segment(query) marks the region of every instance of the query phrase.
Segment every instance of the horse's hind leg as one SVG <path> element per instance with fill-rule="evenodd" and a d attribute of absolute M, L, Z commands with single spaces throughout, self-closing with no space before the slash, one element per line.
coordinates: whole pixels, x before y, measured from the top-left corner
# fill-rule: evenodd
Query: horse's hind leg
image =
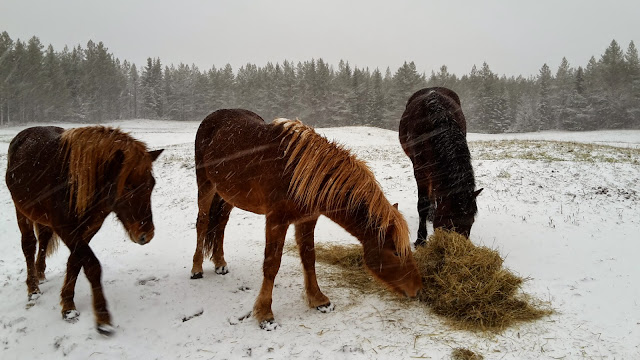
<path fill-rule="evenodd" d="M 417 208 L 419 216 L 419 224 L 417 238 L 415 245 L 415 247 L 425 245 L 428 234 L 427 231 L 427 221 L 433 219 L 433 210 L 432 205 L 429 199 L 428 187 L 418 184 L 418 199 Z"/>
<path fill-rule="evenodd" d="M 304 280 L 306 293 L 309 306 L 317 309 L 322 312 L 330 312 L 334 308 L 328 297 L 323 294 L 320 289 L 317 282 L 315 267 L 315 261 L 316 259 L 314 243 L 314 232 L 317 221 L 317 217 L 311 220 L 295 224 L 295 236 L 299 251 L 304 272 Z"/>
<path fill-rule="evenodd" d="M 217 274 L 224 274 L 228 273 L 227 265 L 224 259 L 223 245 L 224 231 L 229 218 L 230 213 L 233 207 L 222 199 L 215 191 L 215 185 L 206 178 L 206 172 L 204 167 L 198 167 L 196 173 L 198 188 L 198 213 L 196 226 L 197 234 L 197 244 L 193 259 L 193 264 L 191 272 L 191 279 L 198 279 L 203 277 L 203 259 L 205 255 L 210 256 L 214 262 Z"/>
<path fill-rule="evenodd" d="M 36 265 L 36 270 L 38 278 L 41 281 L 45 280 L 46 258 L 50 253 L 49 247 L 55 247 L 55 243 L 50 243 L 54 235 L 53 231 L 50 227 L 40 224 L 36 224 L 36 227 L 38 235 L 38 239 L 39 247 L 37 257 Z"/>
<path fill-rule="evenodd" d="M 223 248 L 224 240 L 224 232 L 233 206 L 226 202 L 216 193 L 211 204 L 209 215 L 209 221 L 205 245 L 205 254 L 211 253 L 211 257 L 215 265 L 215 273 L 224 275 L 228 273 L 227 263 L 224 258 L 224 252 Z"/>
<path fill-rule="evenodd" d="M 28 297 L 29 301 L 27 305 L 29 307 L 33 305 L 41 293 L 38 285 L 38 281 L 35 264 L 35 256 L 37 241 L 34 232 L 33 223 L 17 209 L 16 210 L 17 220 L 19 228 L 21 232 L 21 241 L 23 253 L 25 257 L 27 268 L 27 278 L 26 282 L 28 290 Z"/>

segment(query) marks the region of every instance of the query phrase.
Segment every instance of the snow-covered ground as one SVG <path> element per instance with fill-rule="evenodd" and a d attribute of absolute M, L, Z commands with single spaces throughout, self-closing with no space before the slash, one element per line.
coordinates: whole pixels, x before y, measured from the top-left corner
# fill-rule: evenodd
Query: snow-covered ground
<path fill-rule="evenodd" d="M 88 281 L 80 275 L 75 298 L 82 318 L 74 325 L 61 320 L 59 298 L 68 251 L 64 246 L 48 261 L 47 280 L 41 287 L 43 294 L 36 306 L 26 310 L 25 266 L 12 201 L 4 182 L 0 187 L 0 358 L 5 359 L 76 358 L 80 359 L 269 358 L 333 359 L 406 358 L 448 359 L 453 348 L 464 347 L 490 359 L 640 359 L 640 210 L 640 131 L 611 131 L 580 133 L 548 132 L 531 134 L 469 135 L 478 186 L 486 188 L 478 199 L 479 213 L 471 235 L 474 243 L 499 249 L 509 269 L 529 279 L 523 290 L 541 300 L 550 302 L 556 313 L 539 321 L 512 327 L 500 335 L 455 331 L 418 302 L 399 302 L 373 295 L 363 295 L 345 287 L 338 287 L 321 275 L 334 269 L 318 263 L 320 285 L 336 306 L 334 313 L 323 314 L 307 307 L 303 295 L 303 281 L 297 252 L 285 253 L 274 291 L 273 310 L 280 327 L 273 332 L 262 331 L 254 319 L 237 320 L 251 309 L 260 285 L 264 245 L 264 217 L 234 209 L 226 231 L 225 254 L 231 272 L 224 276 L 215 274 L 211 262 L 205 264 L 204 279 L 190 281 L 191 260 L 195 246 L 196 190 L 193 160 L 193 142 L 198 122 L 136 121 L 112 122 L 155 148 L 167 149 L 154 165 L 157 184 L 152 197 L 156 235 L 152 242 L 142 247 L 127 240 L 121 225 L 111 216 L 90 244 L 103 265 L 103 284 L 117 333 L 108 339 L 95 332 Z M 411 165 L 397 141 L 397 132 L 364 127 L 321 129 L 317 131 L 348 146 L 369 163 L 391 202 L 398 202 L 415 236 L 417 228 L 416 188 Z M 335 242 L 357 244 L 356 240 L 327 219 L 321 219 L 316 230 L 316 243 Z M 6 172 L 6 152 L 10 139 L 22 128 L 0 127 L 0 175 Z M 183 318 L 203 311 L 201 315 L 183 322 Z M 294 243 L 291 231 L 286 242 Z M 614 145 L 587 147 L 583 144 Z M 572 142 L 561 144 L 544 140 Z"/>

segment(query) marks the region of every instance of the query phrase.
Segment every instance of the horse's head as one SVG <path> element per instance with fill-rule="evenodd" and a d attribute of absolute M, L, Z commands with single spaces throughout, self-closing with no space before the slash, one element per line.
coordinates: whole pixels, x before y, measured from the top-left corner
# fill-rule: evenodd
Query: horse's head
<path fill-rule="evenodd" d="M 113 210 L 118 218 L 124 226 L 131 240 L 136 243 L 143 245 L 151 241 L 154 235 L 154 227 L 152 218 L 151 201 L 151 196 L 153 188 L 155 184 L 155 180 L 152 174 L 152 162 L 155 161 L 163 150 L 154 150 L 156 151 L 145 152 L 143 156 L 139 156 L 125 160 L 124 154 L 116 156 L 115 162 L 121 162 L 116 181 L 117 187 L 113 204 Z M 130 165 L 130 171 L 121 171 Z M 112 168 L 118 168 L 117 165 Z"/>
<path fill-rule="evenodd" d="M 472 226 L 474 222 L 477 211 L 476 197 L 480 194 L 483 188 L 475 191 L 465 191 L 456 193 L 446 197 L 438 198 L 436 202 L 433 224 L 433 228 L 442 228 L 456 232 L 469 238 Z"/>
<path fill-rule="evenodd" d="M 408 232 L 400 231 L 392 224 L 387 228 L 385 233 L 379 235 L 378 241 L 372 241 L 368 247 L 364 242 L 364 262 L 366 267 L 374 277 L 380 280 L 393 291 L 399 294 L 411 297 L 415 297 L 422 286 L 422 279 L 414 260 L 411 251 L 408 238 Z M 403 241 L 399 241 L 398 237 L 407 237 Z M 395 244 L 407 244 L 400 248 Z"/>

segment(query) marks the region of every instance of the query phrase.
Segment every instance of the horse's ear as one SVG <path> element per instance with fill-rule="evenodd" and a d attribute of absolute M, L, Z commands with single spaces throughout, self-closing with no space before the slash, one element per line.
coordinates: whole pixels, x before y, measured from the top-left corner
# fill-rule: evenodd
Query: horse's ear
<path fill-rule="evenodd" d="M 398 209 L 398 203 L 394 203 L 392 206 L 397 209 Z"/>
<path fill-rule="evenodd" d="M 152 162 L 155 161 L 164 150 L 165 149 L 161 149 L 159 150 L 149 151 L 149 154 L 151 157 Z"/>
<path fill-rule="evenodd" d="M 480 188 L 480 189 L 476 191 L 473 193 L 474 197 L 474 198 L 478 196 L 482 191 L 484 188 Z"/>

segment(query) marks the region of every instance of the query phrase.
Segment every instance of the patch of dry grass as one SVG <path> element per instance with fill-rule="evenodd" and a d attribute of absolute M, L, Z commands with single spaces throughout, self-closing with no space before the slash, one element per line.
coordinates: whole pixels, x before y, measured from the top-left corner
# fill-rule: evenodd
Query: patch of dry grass
<path fill-rule="evenodd" d="M 452 359 L 455 360 L 482 360 L 485 358 L 481 355 L 475 353 L 470 350 L 463 348 L 457 348 L 452 351 Z"/>
<path fill-rule="evenodd" d="M 551 313 L 551 310 L 533 306 L 529 297 L 519 291 L 524 280 L 502 267 L 503 260 L 497 251 L 484 247 L 475 246 L 469 239 L 456 233 L 436 230 L 425 245 L 414 252 L 414 258 L 423 277 L 423 288 L 418 295 L 419 301 L 425 304 L 435 312 L 448 320 L 457 328 L 467 330 L 483 330 L 500 331 L 518 322 L 535 320 Z M 342 268 L 342 272 L 333 274 L 330 278 L 338 284 L 345 284 L 366 293 L 384 292 L 383 287 L 374 282 L 363 267 L 362 250 L 360 246 L 329 245 L 316 247 L 316 256 L 318 261 Z"/>

